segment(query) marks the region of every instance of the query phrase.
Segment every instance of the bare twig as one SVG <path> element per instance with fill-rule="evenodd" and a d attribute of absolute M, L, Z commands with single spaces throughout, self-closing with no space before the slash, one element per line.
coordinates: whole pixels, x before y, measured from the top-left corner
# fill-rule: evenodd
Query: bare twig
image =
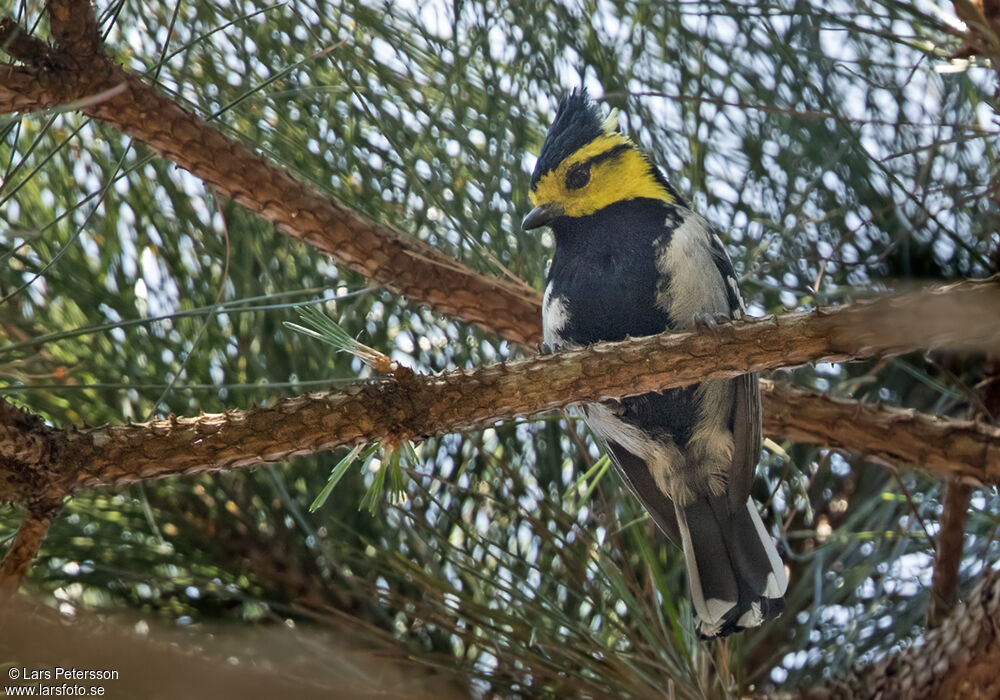
<path fill-rule="evenodd" d="M 927 618 L 929 627 L 937 626 L 953 608 L 957 599 L 960 567 L 963 553 L 965 528 L 969 506 L 974 486 L 959 477 L 951 476 L 947 481 L 940 524 L 939 546 L 936 552 L 932 582 L 932 589 Z M 972 413 L 988 423 L 1000 424 L 1000 355 L 987 355 L 984 370 L 985 378 L 982 384 L 981 397 L 969 390 Z M 990 255 L 994 271 L 1000 271 L 1000 241 Z M 990 8 L 996 21 L 1000 3 L 994 0 Z"/>

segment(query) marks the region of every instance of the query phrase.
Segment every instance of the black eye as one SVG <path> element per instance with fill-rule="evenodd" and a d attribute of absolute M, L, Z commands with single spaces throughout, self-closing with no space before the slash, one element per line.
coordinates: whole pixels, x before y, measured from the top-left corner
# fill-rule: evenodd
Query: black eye
<path fill-rule="evenodd" d="M 570 190 L 580 189 L 588 183 L 590 178 L 590 167 L 588 163 L 583 163 L 572 166 L 565 177 L 566 188 Z"/>

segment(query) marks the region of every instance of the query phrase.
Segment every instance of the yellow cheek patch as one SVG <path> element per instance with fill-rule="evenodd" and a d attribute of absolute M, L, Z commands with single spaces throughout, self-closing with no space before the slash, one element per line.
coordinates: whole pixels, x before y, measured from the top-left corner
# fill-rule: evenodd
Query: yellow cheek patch
<path fill-rule="evenodd" d="M 580 217 L 592 214 L 616 202 L 642 198 L 656 199 L 672 203 L 673 197 L 654 177 L 651 163 L 645 159 L 628 138 L 619 133 L 599 137 L 578 150 L 555 169 L 543 176 L 528 196 L 534 206 L 553 203 L 560 204 L 568 217 Z M 582 188 L 571 190 L 565 187 L 566 174 L 572 166 L 590 160 L 624 144 L 630 147 L 619 154 L 591 165 L 589 182 Z"/>

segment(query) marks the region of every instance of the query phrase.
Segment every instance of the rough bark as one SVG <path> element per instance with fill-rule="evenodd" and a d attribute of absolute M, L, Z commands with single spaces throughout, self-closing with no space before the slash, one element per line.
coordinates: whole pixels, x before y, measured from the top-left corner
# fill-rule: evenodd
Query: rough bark
<path fill-rule="evenodd" d="M 0 501 L 37 497 L 40 486 L 56 497 L 86 488 L 182 474 L 245 467 L 340 446 L 384 440 L 418 439 L 441 433 L 483 427 L 504 419 L 556 409 L 573 403 L 611 399 L 687 385 L 709 377 L 724 377 L 817 361 L 841 361 L 908 351 L 929 345 L 945 347 L 994 347 L 1000 344 L 1000 320 L 992 311 L 1000 306 L 1000 284 L 977 283 L 824 310 L 708 328 L 702 332 L 668 333 L 471 370 L 422 377 L 410 373 L 356 384 L 342 390 L 287 399 L 268 407 L 187 418 L 167 418 L 145 424 L 62 431 L 49 465 L 23 465 L 0 472 Z M 843 405 L 831 398 L 818 401 L 807 393 L 768 389 L 768 427 L 779 432 L 924 465 L 932 471 L 990 482 L 1000 481 L 1000 430 L 983 425 L 921 416 L 910 411 L 855 405 L 857 419 L 845 427 Z M 785 401 L 799 409 L 781 413 Z M 809 421 L 807 411 L 818 408 Z"/>
<path fill-rule="evenodd" d="M 961 463 L 986 465 L 1000 457 L 996 452 L 995 438 L 1000 435 L 1000 429 L 978 421 L 952 419 L 879 404 L 867 404 L 794 389 L 779 383 L 762 382 L 765 428 L 766 433 L 798 441 L 831 447 L 862 455 L 886 465 L 909 466 L 923 466 L 933 472 L 944 475 L 955 471 L 954 465 Z M 960 469 L 965 476 L 975 475 Z"/>
<path fill-rule="evenodd" d="M 0 563 L 0 603 L 4 602 L 15 593 L 21 581 L 41 547 L 53 518 L 61 508 L 61 502 L 57 500 L 33 501 L 29 506 L 12 543 Z"/>
<path fill-rule="evenodd" d="M 948 477 L 943 500 L 939 534 L 937 540 L 930 598 L 927 617 L 928 627 L 938 626 L 952 609 L 957 601 L 960 568 L 963 556 L 965 529 L 970 501 L 973 493 L 973 485 L 957 476 Z M 1000 354 L 991 354 L 986 357 L 983 380 L 980 391 L 980 402 L 970 408 L 971 413 L 987 423 L 1000 426 Z M 995 273 L 1000 272 L 1000 239 L 991 253 L 992 268 Z M 994 19 L 1000 16 L 1000 0 L 991 0 L 989 9 Z"/>
<path fill-rule="evenodd" d="M 964 698 L 972 700 L 991 700 L 1000 696 L 1000 676 L 997 672 L 1000 654 L 1000 571 L 987 570 L 964 603 L 959 604 L 941 626 L 923 634 L 923 641 L 889 656 L 879 663 L 855 667 L 822 687 L 803 690 L 798 697 L 814 700 L 848 700 L 858 698 L 878 698 L 882 700 L 919 700 L 925 698 Z"/>
<path fill-rule="evenodd" d="M 965 527 L 969 504 L 973 489 L 973 485 L 959 477 L 952 476 L 948 478 L 945 488 L 932 580 L 931 595 L 927 618 L 928 627 L 938 627 L 953 608 L 957 601 L 960 568 L 964 546 Z"/>
<path fill-rule="evenodd" d="M 36 465 L 50 461 L 53 448 L 53 437 L 56 431 L 45 424 L 41 418 L 15 406 L 0 398 L 0 465 L 3 465 L 5 460 L 28 465 Z"/>

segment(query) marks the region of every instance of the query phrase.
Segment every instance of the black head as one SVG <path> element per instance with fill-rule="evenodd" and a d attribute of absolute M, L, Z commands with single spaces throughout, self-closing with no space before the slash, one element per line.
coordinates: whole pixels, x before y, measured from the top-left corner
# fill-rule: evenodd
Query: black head
<path fill-rule="evenodd" d="M 535 186 L 541 177 L 553 170 L 563 161 L 582 147 L 602 135 L 604 129 L 597 105 L 591 101 L 585 88 L 573 90 L 559 105 L 555 119 L 549 129 L 531 178 L 531 187 Z"/>
<path fill-rule="evenodd" d="M 590 101 L 585 90 L 574 91 L 560 104 L 554 121 L 548 132 L 531 179 L 529 198 L 534 207 L 522 220 L 522 229 L 531 230 L 564 219 L 573 219 L 588 216 L 618 202 L 640 199 L 652 199 L 667 203 L 678 201 L 678 197 L 659 170 L 618 127 L 618 115 L 615 109 L 603 121 L 596 105 Z"/>

